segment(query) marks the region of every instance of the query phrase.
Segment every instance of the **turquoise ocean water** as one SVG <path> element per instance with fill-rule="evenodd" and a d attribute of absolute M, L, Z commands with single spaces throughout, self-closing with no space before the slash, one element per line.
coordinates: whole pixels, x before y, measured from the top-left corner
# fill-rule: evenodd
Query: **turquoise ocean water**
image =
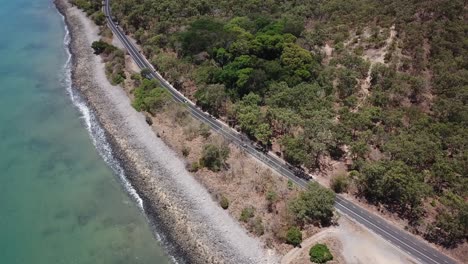
<path fill-rule="evenodd" d="M 76 97 L 73 104 L 69 93 L 66 64 L 68 55 L 64 47 L 64 39 L 66 32 L 62 18 L 58 13 L 51 0 L 0 0 L 0 264 L 104 263 L 169 263 L 169 259 L 163 251 L 161 245 L 154 237 L 151 229 L 138 205 L 139 201 L 124 189 L 125 182 L 119 178 L 118 167 L 108 154 L 108 146 L 101 141 L 99 128 L 92 124 L 92 118 Z"/>

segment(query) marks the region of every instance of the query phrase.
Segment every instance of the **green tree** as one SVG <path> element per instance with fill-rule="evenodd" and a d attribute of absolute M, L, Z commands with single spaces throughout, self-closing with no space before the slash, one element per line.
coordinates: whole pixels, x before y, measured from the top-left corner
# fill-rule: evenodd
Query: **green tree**
<path fill-rule="evenodd" d="M 321 186 L 316 182 L 310 182 L 305 191 L 300 192 L 298 196 L 290 202 L 289 207 L 298 222 L 305 223 L 309 222 L 312 223 L 321 223 L 322 225 L 326 225 L 330 224 L 332 218 L 334 213 L 335 194 L 331 191 Z"/>
<path fill-rule="evenodd" d="M 106 20 L 105 14 L 101 11 L 98 11 L 94 13 L 92 17 L 94 22 L 98 25 L 100 25 L 98 26 L 104 25 L 104 24 Z"/>
<path fill-rule="evenodd" d="M 240 102 L 236 104 L 236 116 L 239 124 L 242 130 L 246 133 L 251 136 L 255 136 L 256 132 L 259 128 L 260 124 L 262 124 L 264 116 L 260 108 L 259 104 L 261 99 L 259 95 L 252 93 L 247 94 Z M 262 131 L 260 129 L 259 133 L 260 135 Z"/>
<path fill-rule="evenodd" d="M 331 185 L 331 189 L 338 193 L 346 192 L 349 186 L 349 181 L 346 175 L 347 174 L 341 173 L 343 174 L 339 174 L 333 177 L 330 184 Z"/>
<path fill-rule="evenodd" d="M 281 144 L 284 146 L 283 153 L 286 161 L 295 166 L 296 166 L 300 165 L 306 162 L 308 154 L 303 142 L 302 138 L 298 138 L 290 136 L 286 136 L 282 138 Z"/>
<path fill-rule="evenodd" d="M 453 248 L 460 243 L 466 240 L 468 236 L 468 203 L 461 197 L 448 191 L 441 199 L 445 205 L 451 208 L 450 210 L 442 209 L 436 217 L 435 221 L 429 225 L 425 235 L 426 238 L 431 241 L 449 248 Z"/>
<path fill-rule="evenodd" d="M 289 228 L 286 235 L 286 241 L 287 243 L 292 245 L 295 247 L 300 245 L 302 241 L 302 234 L 299 228 L 294 226 L 290 228 Z"/>
<path fill-rule="evenodd" d="M 254 133 L 255 138 L 264 145 L 268 145 L 270 144 L 270 140 L 272 135 L 272 131 L 270 127 L 267 123 L 262 123 L 258 125 L 255 130 Z"/>
<path fill-rule="evenodd" d="M 158 81 L 145 79 L 140 86 L 133 91 L 135 98 L 132 104 L 135 109 L 139 111 L 146 111 L 152 114 L 155 114 L 167 104 L 168 104 L 170 99 L 170 95 L 166 90 L 159 86 Z"/>
<path fill-rule="evenodd" d="M 339 71 L 338 72 L 338 81 L 337 88 L 339 93 L 339 97 L 343 99 L 352 95 L 355 93 L 357 86 L 357 74 L 353 71 L 347 69 L 343 69 Z"/>
<path fill-rule="evenodd" d="M 290 77 L 287 80 L 288 84 L 293 85 L 298 84 L 303 81 L 308 81 L 312 77 L 317 75 L 317 71 L 319 64 L 315 61 L 310 52 L 293 43 L 288 43 L 285 47 L 282 54 L 280 59 L 281 63 L 288 72 Z"/>
<path fill-rule="evenodd" d="M 208 138 L 211 134 L 211 130 L 209 126 L 203 123 L 201 123 L 199 127 L 199 133 L 204 139 L 208 139 Z"/>
<path fill-rule="evenodd" d="M 333 134 L 334 125 L 331 119 L 331 114 L 327 111 L 316 111 L 311 113 L 309 117 L 305 122 L 304 127 L 304 131 L 302 135 L 303 143 L 305 146 L 309 157 L 304 164 L 308 168 L 312 169 L 321 168 L 320 159 L 321 155 L 328 154 L 329 150 L 336 147 L 337 141 L 334 132 Z"/>
<path fill-rule="evenodd" d="M 202 152 L 202 156 L 200 159 L 200 165 L 209 169 L 213 171 L 219 171 L 225 164 L 225 162 L 228 157 L 230 152 L 229 147 L 222 145 L 223 146 L 219 146 L 212 144 L 209 144 L 205 145 Z"/>
<path fill-rule="evenodd" d="M 95 54 L 98 55 L 102 53 L 107 49 L 109 49 L 109 44 L 101 40 L 97 41 L 94 41 L 91 46 L 93 49 Z"/>
<path fill-rule="evenodd" d="M 419 217 L 419 213 L 418 207 L 421 205 L 422 199 L 428 192 L 428 188 L 419 174 L 416 173 L 409 167 L 401 161 L 381 161 L 383 162 L 366 163 L 361 171 L 361 177 L 359 187 L 368 200 L 375 202 L 381 202 L 393 207 L 394 210 L 397 210 L 401 213 L 408 214 L 413 218 Z"/>
<path fill-rule="evenodd" d="M 207 18 L 203 18 L 193 22 L 190 26 L 187 31 L 180 33 L 179 38 L 182 45 L 182 50 L 184 53 L 184 55 L 194 55 L 203 51 L 207 51 L 212 50 L 213 47 L 218 46 L 224 41 L 226 40 L 227 35 L 223 28 L 223 24 L 219 22 L 212 19 Z"/>
<path fill-rule="evenodd" d="M 333 257 L 327 246 L 323 244 L 318 243 L 311 247 L 309 251 L 309 254 L 311 262 L 318 263 L 325 263 L 329 261 L 333 260 Z"/>
<path fill-rule="evenodd" d="M 201 106 L 202 109 L 211 113 L 215 115 L 219 115 L 219 114 L 224 112 L 223 109 L 223 105 L 227 98 L 224 85 L 220 84 L 212 84 L 210 85 L 202 86 L 196 91 L 195 96 L 197 100 L 197 104 Z"/>

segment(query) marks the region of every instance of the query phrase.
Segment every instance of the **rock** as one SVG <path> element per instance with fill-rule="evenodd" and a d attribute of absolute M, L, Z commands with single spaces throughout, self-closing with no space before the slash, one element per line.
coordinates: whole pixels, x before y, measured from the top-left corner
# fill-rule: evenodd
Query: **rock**
<path fill-rule="evenodd" d="M 148 125 L 151 126 L 153 125 L 153 122 L 150 116 L 146 115 L 145 116 L 145 120 Z"/>

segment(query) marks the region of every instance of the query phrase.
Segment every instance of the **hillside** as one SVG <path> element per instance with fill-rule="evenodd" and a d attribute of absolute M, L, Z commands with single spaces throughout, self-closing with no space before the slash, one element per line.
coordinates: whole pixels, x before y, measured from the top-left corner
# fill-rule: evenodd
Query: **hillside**
<path fill-rule="evenodd" d="M 466 241 L 468 234 L 468 107 L 468 39 L 467 6 L 462 0 L 428 0 L 424 1 L 382 0 L 249 1 L 209 0 L 112 0 L 112 9 L 121 26 L 139 42 L 155 67 L 179 90 L 195 100 L 198 105 L 283 157 L 290 163 L 327 177 L 334 189 L 365 198 L 369 203 L 381 206 L 407 220 L 411 231 L 445 247 L 452 248 Z M 75 3 L 87 9 L 97 22 L 101 21 L 100 1 L 76 0 Z M 330 168 L 332 163 L 346 164 L 346 172 L 338 174 Z"/>

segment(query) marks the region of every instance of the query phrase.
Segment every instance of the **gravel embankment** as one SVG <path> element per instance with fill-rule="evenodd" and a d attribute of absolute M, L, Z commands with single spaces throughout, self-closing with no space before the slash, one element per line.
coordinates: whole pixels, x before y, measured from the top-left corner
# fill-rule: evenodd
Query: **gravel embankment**
<path fill-rule="evenodd" d="M 70 48 L 73 55 L 72 79 L 74 88 L 87 100 L 88 106 L 95 112 L 111 143 L 116 157 L 120 160 L 128 178 L 144 202 L 144 207 L 146 212 L 158 231 L 163 233 L 174 249 L 176 255 L 189 263 L 277 263 L 277 257 L 263 249 L 259 241 L 249 236 L 242 227 L 213 201 L 207 191 L 186 171 L 184 163 L 157 137 L 146 123 L 143 116 L 132 108 L 129 99 L 120 87 L 112 86 L 105 77 L 104 66 L 99 57 L 94 55 L 89 45 L 98 38 L 98 29 L 82 12 L 72 6 L 65 0 L 55 0 L 57 7 L 64 16 L 71 36 Z"/>

